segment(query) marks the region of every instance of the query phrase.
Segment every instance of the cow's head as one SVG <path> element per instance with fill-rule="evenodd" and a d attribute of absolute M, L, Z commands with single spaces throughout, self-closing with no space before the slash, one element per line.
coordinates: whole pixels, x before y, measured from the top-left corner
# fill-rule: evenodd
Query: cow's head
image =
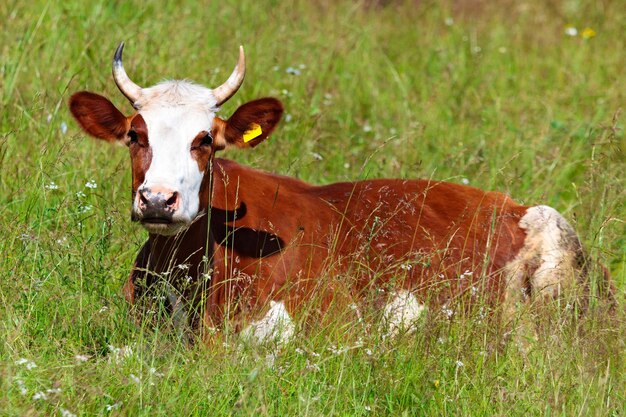
<path fill-rule="evenodd" d="M 125 116 L 105 97 L 85 91 L 74 94 L 69 101 L 71 112 L 86 133 L 97 138 L 112 142 L 122 142 L 129 147 L 132 165 L 132 219 L 140 222 L 151 233 L 173 235 L 189 226 L 196 217 L 208 209 L 209 181 L 214 153 L 227 147 L 249 148 L 257 145 L 268 137 L 279 121 L 283 111 L 282 104 L 274 98 L 264 98 L 243 104 L 227 121 L 214 116 L 221 105 L 234 95 L 241 85 L 245 74 L 245 59 L 242 46 L 236 67 L 226 82 L 213 90 L 187 81 L 166 81 L 149 88 L 142 88 L 129 79 L 122 64 L 123 42 L 116 51 L 113 61 L 113 75 L 117 86 L 137 110 L 131 116 Z"/>

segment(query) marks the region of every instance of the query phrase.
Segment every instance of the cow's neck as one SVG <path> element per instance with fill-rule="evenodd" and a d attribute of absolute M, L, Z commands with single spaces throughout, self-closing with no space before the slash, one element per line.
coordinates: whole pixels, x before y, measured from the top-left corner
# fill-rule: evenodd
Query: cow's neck
<path fill-rule="evenodd" d="M 175 236 L 164 236 L 151 234 L 149 238 L 151 247 L 152 258 L 151 262 L 153 271 L 160 273 L 178 270 L 188 270 L 193 277 L 202 272 L 197 269 L 204 263 L 203 259 L 210 258 L 211 254 L 206 251 L 212 251 L 208 229 L 207 216 L 204 215 L 198 219 L 186 230 Z"/>
<path fill-rule="evenodd" d="M 203 276 L 210 276 L 211 272 L 215 247 L 215 240 L 210 230 L 209 224 L 211 217 L 210 211 L 205 211 L 194 221 L 188 229 L 175 236 L 166 236 L 151 234 L 149 238 L 151 255 L 150 264 L 150 269 L 153 273 L 167 278 L 169 282 L 179 288 L 188 284 L 200 281 Z M 223 181 L 224 174 L 220 168 L 213 176 L 207 173 L 201 187 L 200 198 L 207 201 L 206 207 L 211 207 L 213 181 Z"/>

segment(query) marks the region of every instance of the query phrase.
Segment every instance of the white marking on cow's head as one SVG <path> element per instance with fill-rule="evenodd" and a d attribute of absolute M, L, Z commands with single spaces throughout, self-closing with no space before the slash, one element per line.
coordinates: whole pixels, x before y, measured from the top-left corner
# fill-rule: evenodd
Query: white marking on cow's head
<path fill-rule="evenodd" d="M 200 191 L 207 166 L 199 161 L 196 154 L 205 146 L 204 153 L 211 152 L 213 120 L 217 111 L 216 100 L 210 89 L 184 81 L 168 81 L 144 90 L 142 95 L 135 105 L 147 128 L 147 141 L 151 156 L 150 164 L 145 172 L 133 172 L 144 179 L 134 191 L 132 214 L 134 219 L 140 221 L 149 232 L 170 235 L 176 233 L 190 224 L 200 211 Z M 134 142 L 131 147 L 140 145 Z"/>
<path fill-rule="evenodd" d="M 186 81 L 166 81 L 149 88 L 141 88 L 128 78 L 121 62 L 122 43 L 114 56 L 113 73 L 118 87 L 132 103 L 137 112 L 127 118 L 107 99 L 94 93 L 82 92 L 74 94 L 70 100 L 70 110 L 85 132 L 97 138 L 125 143 L 129 147 L 133 171 L 133 196 L 132 219 L 140 222 L 149 232 L 164 235 L 173 235 L 188 227 L 196 217 L 208 209 L 211 161 L 215 152 L 230 146 L 245 148 L 253 147 L 265 140 L 275 127 L 282 114 L 282 105 L 278 100 L 270 98 L 260 99 L 244 104 L 226 121 L 215 116 L 221 104 L 230 98 L 240 86 L 245 72 L 245 59 L 241 48 L 238 63 L 230 77 L 222 86 L 212 89 Z"/>

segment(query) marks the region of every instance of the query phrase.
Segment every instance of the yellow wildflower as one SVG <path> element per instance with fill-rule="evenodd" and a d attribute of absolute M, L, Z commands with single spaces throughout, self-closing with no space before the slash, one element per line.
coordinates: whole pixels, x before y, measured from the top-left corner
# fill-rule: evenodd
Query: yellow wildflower
<path fill-rule="evenodd" d="M 592 38 L 596 36 L 596 31 L 591 28 L 587 27 L 582 31 L 581 35 L 583 39 L 588 39 Z"/>

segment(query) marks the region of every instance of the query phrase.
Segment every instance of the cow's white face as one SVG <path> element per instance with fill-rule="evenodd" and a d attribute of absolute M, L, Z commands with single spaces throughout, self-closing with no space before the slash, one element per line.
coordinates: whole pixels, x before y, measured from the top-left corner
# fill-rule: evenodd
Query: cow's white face
<path fill-rule="evenodd" d="M 151 234 L 174 235 L 188 227 L 196 218 L 208 209 L 212 159 L 216 151 L 229 147 L 249 148 L 257 145 L 267 138 L 279 121 L 283 110 L 282 105 L 277 99 L 265 98 L 249 102 L 239 107 L 227 121 L 214 116 L 219 103 L 214 90 L 185 81 L 167 81 L 148 88 L 143 88 L 133 102 L 137 113 L 126 117 L 106 98 L 90 92 L 78 92 L 69 99 L 71 112 L 84 130 L 89 134 L 97 138 L 125 143 L 129 148 L 132 165 L 132 219 L 141 223 Z"/>
<path fill-rule="evenodd" d="M 129 147 L 133 164 L 133 196 L 132 219 L 140 222 L 149 232 L 166 235 L 172 235 L 187 227 L 207 205 L 200 207 L 201 189 L 207 169 L 207 164 L 214 152 L 212 134 L 213 122 L 216 110 L 216 101 L 209 89 L 186 82 L 172 81 L 145 90 L 141 99 L 135 102 L 138 112 L 132 119 L 129 131 Z"/>

